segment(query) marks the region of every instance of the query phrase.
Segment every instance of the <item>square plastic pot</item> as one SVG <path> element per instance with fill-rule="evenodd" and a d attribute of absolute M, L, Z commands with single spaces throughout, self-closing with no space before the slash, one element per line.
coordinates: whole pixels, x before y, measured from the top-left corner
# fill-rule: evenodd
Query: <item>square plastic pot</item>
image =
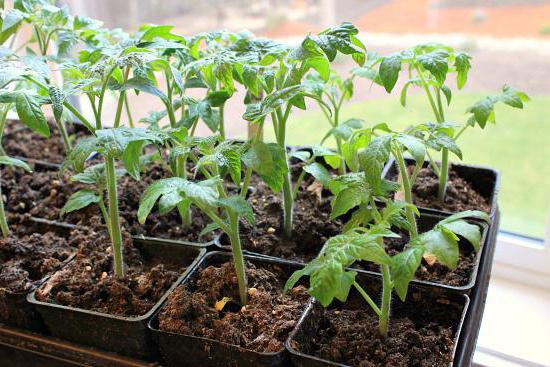
<path fill-rule="evenodd" d="M 45 329 L 41 319 L 32 305 L 27 300 L 27 296 L 42 284 L 50 275 L 45 275 L 42 279 L 36 280 L 32 289 L 26 292 L 12 292 L 8 290 L 0 288 L 0 310 L 4 310 L 0 314 L 0 324 L 4 324 L 10 326 L 33 331 L 42 331 Z M 61 236 L 68 237 L 70 230 L 74 227 L 67 225 L 63 225 L 55 223 L 46 223 L 30 218 L 24 223 L 28 226 L 28 233 L 45 233 L 49 231 L 55 232 Z M 73 259 L 76 248 L 73 254 L 64 261 L 57 270 L 61 269 L 65 265 Z"/>
<path fill-rule="evenodd" d="M 288 352 L 284 348 L 280 351 L 275 353 L 261 353 L 238 346 L 203 337 L 173 333 L 159 330 L 158 314 L 162 308 L 151 319 L 149 325 L 162 356 L 168 367 L 183 366 L 199 366 L 204 367 L 227 366 L 252 367 L 259 366 L 289 366 Z M 187 278 L 182 280 L 181 284 L 185 284 L 207 266 L 214 265 L 219 265 L 232 260 L 232 254 L 225 252 L 214 251 L 207 254 L 201 261 L 195 269 Z M 280 259 L 267 258 L 259 256 L 245 255 L 245 260 L 260 264 L 275 264 L 288 270 L 289 275 L 294 271 L 302 267 L 300 264 Z"/>
<path fill-rule="evenodd" d="M 33 305 L 44 321 L 49 332 L 55 337 L 79 344 L 93 347 L 131 357 L 145 359 L 152 359 L 156 354 L 156 348 L 151 340 L 147 324 L 150 318 L 180 281 L 190 273 L 206 252 L 206 250 L 197 246 L 174 245 L 163 243 L 135 240 L 134 245 L 139 248 L 146 258 L 153 258 L 159 261 L 168 261 L 172 262 L 176 259 L 184 266 L 186 266 L 186 270 L 145 315 L 127 317 L 114 315 L 39 301 L 35 297 L 35 291 L 28 295 L 28 301 Z"/>
<path fill-rule="evenodd" d="M 401 314 L 405 308 L 417 308 L 426 306 L 420 304 L 416 299 L 430 299 L 436 306 L 436 299 L 444 301 L 448 304 L 437 303 L 437 307 L 448 308 L 448 319 L 454 331 L 451 355 L 454 360 L 457 347 L 462 336 L 462 329 L 469 303 L 468 295 L 459 294 L 443 289 L 429 289 L 412 283 L 409 288 L 409 292 L 406 302 L 401 302 L 394 294 L 392 305 L 392 313 L 394 317 Z M 296 349 L 297 345 L 308 347 L 308 342 L 312 336 L 317 334 L 318 328 L 323 316 L 324 310 L 314 299 L 310 300 L 298 323 L 289 336 L 285 344 L 294 366 L 305 367 L 320 367 L 331 366 L 348 367 L 348 365 L 320 358 Z M 372 312 L 364 300 L 360 297 L 354 288 L 348 298 L 348 302 L 342 303 L 336 301 L 329 307 L 333 309 L 356 309 L 358 303 L 367 312 Z M 381 278 L 366 274 L 358 274 L 358 279 L 370 295 L 380 291 Z M 425 308 L 425 317 L 429 319 L 430 308 Z M 349 305 L 355 302 L 355 306 Z M 452 362 L 447 366 L 453 366 Z"/>

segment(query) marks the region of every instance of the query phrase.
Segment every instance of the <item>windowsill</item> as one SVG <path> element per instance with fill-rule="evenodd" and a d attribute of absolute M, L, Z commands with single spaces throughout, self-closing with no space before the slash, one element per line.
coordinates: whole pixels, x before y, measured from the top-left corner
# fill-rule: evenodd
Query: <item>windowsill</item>
<path fill-rule="evenodd" d="M 511 281 L 495 275 L 491 280 L 483 319 L 477 345 L 478 347 L 474 356 L 474 365 L 478 366 L 497 367 L 531 366 L 536 367 L 550 366 L 550 292 L 544 289 Z"/>

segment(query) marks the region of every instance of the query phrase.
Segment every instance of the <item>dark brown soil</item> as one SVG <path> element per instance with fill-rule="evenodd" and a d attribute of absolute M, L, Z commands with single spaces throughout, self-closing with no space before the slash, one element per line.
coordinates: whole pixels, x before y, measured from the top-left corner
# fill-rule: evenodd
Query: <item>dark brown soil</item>
<path fill-rule="evenodd" d="M 430 265 L 423 259 L 421 265 L 415 274 L 415 279 L 453 286 L 464 286 L 468 284 L 472 276 L 476 262 L 476 254 L 469 243 L 462 239 L 459 243 L 459 256 L 457 268 L 452 270 L 437 262 Z M 393 256 L 403 251 L 405 244 L 408 243 L 408 234 L 401 232 L 401 238 L 386 238 L 384 242 L 386 246 L 386 251 L 389 255 Z M 379 266 L 375 264 L 362 261 L 357 263 L 356 267 L 370 271 L 379 272 Z"/>
<path fill-rule="evenodd" d="M 62 220 L 67 223 L 88 225 L 92 222 L 97 222 L 100 212 L 98 207 L 94 205 L 76 212 L 70 213 L 64 218 L 60 218 L 60 211 L 68 199 L 77 189 L 90 187 L 81 184 L 70 182 L 69 175 L 60 178 L 57 167 L 48 167 L 36 165 L 33 173 L 27 173 L 22 170 L 17 170 L 2 168 L 2 175 L 1 179 L 3 193 L 7 199 L 7 213 L 29 214 L 33 216 L 53 220 Z M 206 242 L 212 239 L 212 235 L 207 235 L 203 238 L 199 238 L 200 231 L 211 221 L 197 209 L 193 210 L 192 225 L 188 228 L 182 227 L 179 214 L 175 210 L 165 215 L 160 215 L 155 207 L 144 225 L 140 225 L 137 220 L 137 211 L 141 194 L 154 180 L 169 177 L 170 173 L 159 164 L 151 164 L 142 176 L 140 181 L 136 181 L 128 176 L 120 178 L 118 184 L 120 216 L 126 221 L 126 228 L 134 235 L 143 235 L 181 240 Z"/>
<path fill-rule="evenodd" d="M 424 168 L 420 170 L 415 184 L 413 187 L 413 201 L 415 205 L 428 208 L 453 212 L 458 212 L 468 210 L 480 210 L 489 213 L 491 209 L 490 206 L 490 198 L 485 197 L 474 188 L 470 182 L 463 178 L 455 171 L 451 165 L 449 171 L 449 177 L 447 191 L 445 198 L 443 202 L 438 199 L 438 190 L 439 182 L 437 177 L 431 168 Z M 396 180 L 395 173 L 390 179 Z M 409 166 L 410 171 L 414 166 Z"/>
<path fill-rule="evenodd" d="M 294 207 L 293 226 L 293 232 L 290 237 L 284 236 L 283 225 L 283 210 L 281 193 L 274 193 L 258 178 L 253 176 L 252 184 L 257 189 L 250 199 L 257 221 L 255 228 L 245 223 L 241 223 L 241 240 L 244 249 L 258 253 L 293 260 L 308 261 L 316 257 L 327 239 L 340 233 L 343 223 L 339 220 L 330 220 L 331 207 L 330 202 L 330 192 L 314 182 L 313 178 L 308 175 L 300 187 Z M 300 165 L 292 166 L 294 179 L 299 175 Z M 229 245 L 228 237 L 222 236 L 222 245 Z"/>
<path fill-rule="evenodd" d="M 52 272 L 58 269 L 70 256 L 76 252 L 76 244 L 71 238 L 78 232 L 76 231 L 69 237 L 63 237 L 56 233 L 52 232 L 47 232 L 43 234 L 35 233 L 28 235 L 19 235 L 13 231 L 8 237 L 0 239 L 0 259 L 2 263 L 0 270 L 0 288 L 15 293 L 25 293 L 33 290 L 37 283 Z"/>
<path fill-rule="evenodd" d="M 406 307 L 394 311 L 390 320 L 388 339 L 381 338 L 378 329 L 378 319 L 369 308 L 367 304 L 356 296 L 350 298 L 346 304 L 332 307 L 326 310 L 318 308 L 306 321 L 306 332 L 290 342 L 293 347 L 301 352 L 334 362 L 352 366 L 369 367 L 391 366 L 400 367 L 442 367 L 448 365 L 452 358 L 453 338 L 460 315 L 459 305 L 450 304 L 448 299 L 433 300 L 425 295 L 412 294 L 408 297 L 418 296 L 414 302 L 408 302 Z"/>
<path fill-rule="evenodd" d="M 121 316 L 140 316 L 149 311 L 152 307 L 174 283 L 186 267 L 173 263 L 161 263 L 145 260 L 137 248 L 133 247 L 130 236 L 126 233 L 124 237 L 124 243 L 125 277 L 121 279 L 114 277 L 110 243 L 106 232 L 102 231 L 96 236 L 88 236 L 79 240 L 99 244 L 103 244 L 103 248 L 97 249 L 93 247 L 82 246 L 75 259 L 62 269 L 54 274 L 36 293 L 36 298 L 41 301 L 53 303 Z"/>
<path fill-rule="evenodd" d="M 248 306 L 242 308 L 235 303 L 226 305 L 220 312 L 215 309 L 214 305 L 224 297 L 230 297 L 234 300 L 239 300 L 238 287 L 233 264 L 227 262 L 219 266 L 210 266 L 200 271 L 197 277 L 191 279 L 189 283 L 180 286 L 170 295 L 166 304 L 159 314 L 159 326 L 161 330 L 176 333 L 204 337 L 239 346 L 259 352 L 278 352 L 284 349 L 284 343 L 303 310 L 308 297 L 306 289 L 299 285 L 284 296 L 282 290 L 288 275 L 283 268 L 272 264 L 247 262 L 247 271 L 249 286 Z"/>
<path fill-rule="evenodd" d="M 3 147 L 8 155 L 40 160 L 55 163 L 62 163 L 66 155 L 58 128 L 55 124 L 50 123 L 50 138 L 45 138 L 27 129 L 18 130 L 16 123 L 11 134 L 7 131 L 2 140 Z M 84 137 L 89 136 L 89 134 L 83 126 L 77 128 L 72 124 L 67 124 L 67 130 L 73 143 Z"/>

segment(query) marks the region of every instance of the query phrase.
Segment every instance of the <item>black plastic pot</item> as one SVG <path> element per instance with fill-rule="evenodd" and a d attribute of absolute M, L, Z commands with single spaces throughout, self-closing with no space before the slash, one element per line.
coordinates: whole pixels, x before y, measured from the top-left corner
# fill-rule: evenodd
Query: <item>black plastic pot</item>
<path fill-rule="evenodd" d="M 416 284 L 441 288 L 460 293 L 470 293 L 476 282 L 478 276 L 480 263 L 484 251 L 485 251 L 488 244 L 487 240 L 490 228 L 485 222 L 475 220 L 471 220 L 468 222 L 479 226 L 482 232 L 481 239 L 481 245 L 479 250 L 476 255 L 476 260 L 469 282 L 462 286 L 452 286 L 432 281 L 427 281 L 415 279 L 411 282 Z M 441 220 L 445 218 L 444 216 L 432 214 L 422 213 L 420 218 L 417 218 L 417 222 L 419 233 L 421 233 L 429 230 Z M 468 248 L 472 246 L 465 239 L 461 238 L 458 245 Z M 377 272 L 363 270 L 358 266 L 354 269 L 360 272 L 370 274 L 381 275 Z"/>
<path fill-rule="evenodd" d="M 496 247 L 496 243 L 500 221 L 500 213 L 497 207 L 492 225 L 493 229 L 489 234 L 486 241 L 485 250 L 481 257 L 481 261 L 478 275 L 476 283 L 470 294 L 470 305 L 467 312 L 462 331 L 462 335 L 456 353 L 455 362 L 455 366 L 466 367 L 471 366 L 483 317 L 489 285 L 494 256 Z"/>
<path fill-rule="evenodd" d="M 4 324 L 10 326 L 33 331 L 44 331 L 44 325 L 40 317 L 36 312 L 33 306 L 27 302 L 27 296 L 43 283 L 49 276 L 49 274 L 40 279 L 35 281 L 33 289 L 26 292 L 12 292 L 8 290 L 0 288 L 0 301 L 1 307 L 5 312 L 0 313 L 0 324 Z M 70 230 L 74 227 L 55 223 L 44 223 L 30 218 L 24 222 L 28 227 L 28 233 L 45 233 L 52 230 L 61 236 L 68 237 Z M 63 262 L 59 268 L 63 266 L 73 259 L 74 253 Z"/>
<path fill-rule="evenodd" d="M 431 319 L 429 315 L 431 307 L 424 307 L 416 299 L 429 299 L 433 304 L 446 309 L 446 321 L 453 327 L 454 333 L 452 355 L 454 359 L 459 341 L 463 336 L 461 332 L 469 303 L 469 299 L 467 295 L 458 294 L 442 288 L 435 289 L 411 284 L 407 300 L 403 303 L 394 295 L 392 305 L 392 314 L 395 318 L 408 308 L 418 308 L 423 307 L 426 319 Z M 309 343 L 316 334 L 325 310 L 312 298 L 308 304 L 298 323 L 289 336 L 285 344 L 290 354 L 293 365 L 302 367 L 315 367 L 332 366 L 347 367 L 347 365 L 327 360 L 308 354 Z M 346 303 L 334 302 L 331 309 L 362 309 L 366 312 L 372 312 L 364 300 L 360 298 L 357 292 L 353 289 Z M 368 293 L 372 295 L 380 292 L 380 286 L 381 278 L 366 274 L 359 274 L 357 279 L 365 288 Z M 299 346 L 300 350 L 295 349 Z"/>
<path fill-rule="evenodd" d="M 253 367 L 260 366 L 287 366 L 289 362 L 288 355 L 285 349 L 275 353 L 260 353 L 237 346 L 202 337 L 172 333 L 159 330 L 158 323 L 158 313 L 162 308 L 151 319 L 149 326 L 158 345 L 162 356 L 168 367 L 185 365 L 206 367 L 225 366 Z M 225 252 L 214 251 L 207 254 L 195 269 L 196 270 L 180 283 L 185 284 L 200 271 L 210 265 L 219 265 L 232 260 L 232 254 Z M 254 263 L 276 264 L 287 269 L 289 275 L 294 271 L 300 268 L 300 264 L 280 259 L 273 259 L 249 255 L 245 255 L 245 259 Z"/>
<path fill-rule="evenodd" d="M 469 182 L 478 193 L 489 200 L 490 210 L 490 217 L 493 218 L 497 208 L 497 202 L 500 185 L 500 172 L 492 168 L 476 165 L 469 165 L 452 163 L 450 168 L 456 171 L 460 177 Z M 397 177 L 398 171 L 397 166 L 393 157 L 386 165 L 382 173 L 382 177 L 388 179 L 392 177 Z M 455 213 L 452 212 L 419 206 L 419 210 L 435 214 L 444 215 L 448 216 Z M 413 164 L 413 159 L 405 159 L 408 164 Z M 429 162 L 425 160 L 424 167 L 428 166 Z"/>
<path fill-rule="evenodd" d="M 155 356 L 156 349 L 150 339 L 150 334 L 147 328 L 147 323 L 152 314 L 157 310 L 177 284 L 189 274 L 207 251 L 197 246 L 187 246 L 145 241 L 135 240 L 134 245 L 139 248 L 145 257 L 158 261 L 177 262 L 187 266 L 186 270 L 171 287 L 146 314 L 134 317 L 126 317 L 113 315 L 50 303 L 38 301 L 35 297 L 35 292 L 28 295 L 28 301 L 32 304 L 43 319 L 50 333 L 55 337 L 86 346 L 90 346 L 116 353 L 136 358 L 149 359 Z"/>

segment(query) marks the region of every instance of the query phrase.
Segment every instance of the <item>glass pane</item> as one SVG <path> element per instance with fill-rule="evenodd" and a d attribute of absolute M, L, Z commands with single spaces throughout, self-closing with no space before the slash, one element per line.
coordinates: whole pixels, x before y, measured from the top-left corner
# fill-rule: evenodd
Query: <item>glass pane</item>
<path fill-rule="evenodd" d="M 496 0 L 483 2 L 470 0 L 397 0 L 391 1 L 369 0 L 259 0 L 211 1 L 149 0 L 100 1 L 66 0 L 75 12 L 104 20 L 106 25 L 134 29 L 144 22 L 173 24 L 177 33 L 187 34 L 221 28 L 236 30 L 246 28 L 257 34 L 296 42 L 298 36 L 317 31 L 327 25 L 346 20 L 351 21 L 363 32 L 361 36 L 369 49 L 382 53 L 390 53 L 416 44 L 434 41 L 446 43 L 473 54 L 473 68 L 466 88 L 458 94 L 454 88 L 452 107 L 446 119 L 458 122 L 464 122 L 466 107 L 484 95 L 497 93 L 505 82 L 525 91 L 533 98 L 523 112 L 504 108 L 497 109 L 497 123 L 483 131 L 473 129 L 465 133 L 461 142 L 464 153 L 464 162 L 487 165 L 499 169 L 503 175 L 499 200 L 503 214 L 502 229 L 543 238 L 549 206 L 546 183 L 550 174 L 550 146 L 547 142 L 550 136 L 550 64 L 550 3 L 543 1 Z M 343 107 L 345 117 L 363 118 L 368 124 L 387 122 L 400 125 L 432 119 L 423 96 L 417 91 L 411 91 L 406 110 L 399 104 L 398 87 L 390 97 L 380 88 L 364 80 L 357 80 L 354 100 Z M 307 111 L 296 113 L 291 123 L 292 134 L 289 144 L 311 144 L 319 142 L 327 127 L 320 113 L 313 105 Z M 243 111 L 238 96 L 227 109 L 230 135 L 242 137 L 246 132 L 246 125 L 240 117 Z M 131 102 L 141 116 L 156 107 L 146 95 Z M 335 68 L 345 75 L 352 68 L 352 63 L 337 62 Z"/>

